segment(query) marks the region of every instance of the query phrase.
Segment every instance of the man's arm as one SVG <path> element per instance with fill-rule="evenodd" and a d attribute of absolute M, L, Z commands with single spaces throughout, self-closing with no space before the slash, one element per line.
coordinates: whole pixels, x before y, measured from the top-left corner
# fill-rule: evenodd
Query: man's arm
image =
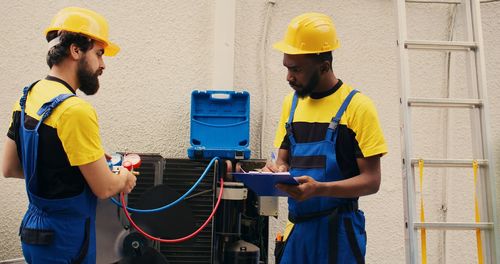
<path fill-rule="evenodd" d="M 357 160 L 358 166 L 360 170 L 360 174 L 351 178 L 339 181 L 329 182 L 318 182 L 309 176 L 302 176 L 296 178 L 300 185 L 294 186 L 279 184 L 276 186 L 280 189 L 290 194 L 292 198 L 299 201 L 303 201 L 315 196 L 326 196 L 342 198 L 353 198 L 372 194 L 378 192 L 381 180 L 380 155 L 376 155 L 368 158 L 358 158 Z"/>
<path fill-rule="evenodd" d="M 2 161 L 2 173 L 4 177 L 9 178 L 18 178 L 23 179 L 24 177 L 22 166 L 19 159 L 17 151 L 17 146 L 15 141 L 8 137 L 7 137 L 4 145 L 4 149 Z"/>
<path fill-rule="evenodd" d="M 107 164 L 104 156 L 99 159 L 91 163 L 79 166 L 79 168 L 94 194 L 101 199 L 106 199 L 120 192 L 130 193 L 136 184 L 136 176 L 125 168 L 121 167 L 119 174 L 115 174 L 111 172 Z"/>

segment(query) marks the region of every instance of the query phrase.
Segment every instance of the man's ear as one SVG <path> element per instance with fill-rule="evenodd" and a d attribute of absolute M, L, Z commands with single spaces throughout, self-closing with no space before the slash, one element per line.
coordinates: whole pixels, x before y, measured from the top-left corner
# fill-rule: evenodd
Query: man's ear
<path fill-rule="evenodd" d="M 325 73 L 329 71 L 331 69 L 331 65 L 329 61 L 323 61 L 320 66 L 320 69 L 321 73 Z"/>
<path fill-rule="evenodd" d="M 79 47 L 78 48 L 75 44 L 71 44 L 69 48 L 70 57 L 74 60 L 79 60 L 81 58 L 82 54 L 82 52 Z"/>

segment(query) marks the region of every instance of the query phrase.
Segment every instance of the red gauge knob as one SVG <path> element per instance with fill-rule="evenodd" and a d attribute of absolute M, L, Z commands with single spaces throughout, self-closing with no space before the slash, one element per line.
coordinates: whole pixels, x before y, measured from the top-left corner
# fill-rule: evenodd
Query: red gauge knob
<path fill-rule="evenodd" d="M 139 168 L 141 165 L 141 159 L 139 155 L 137 154 L 126 154 L 123 159 L 123 166 L 130 170 Z"/>
<path fill-rule="evenodd" d="M 131 162 L 129 161 L 124 161 L 122 164 L 123 167 L 128 169 L 130 172 L 133 168 L 133 166 Z"/>

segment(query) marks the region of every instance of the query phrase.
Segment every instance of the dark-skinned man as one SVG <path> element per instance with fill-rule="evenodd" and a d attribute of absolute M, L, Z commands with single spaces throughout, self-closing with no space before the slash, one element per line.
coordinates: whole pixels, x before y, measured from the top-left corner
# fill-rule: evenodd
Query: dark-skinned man
<path fill-rule="evenodd" d="M 274 48 L 284 53 L 283 64 L 287 69 L 287 81 L 294 91 L 284 99 L 281 116 L 275 137 L 274 146 L 279 149 L 276 162 L 267 164 L 264 170 L 276 172 L 281 171 L 290 171 L 300 184 L 296 186 L 277 184 L 278 188 L 288 193 L 289 219 L 285 234 L 285 242 L 281 252 L 277 252 L 277 258 L 280 264 L 328 264 L 363 263 L 366 251 L 365 215 L 358 207 L 358 197 L 376 193 L 379 189 L 381 178 L 380 157 L 388 152 L 374 105 L 370 99 L 336 77 L 332 69 L 333 56 L 332 52 L 339 47 L 335 26 L 329 16 L 318 13 L 306 13 L 296 17 L 290 22 L 283 40 L 274 44 Z"/>

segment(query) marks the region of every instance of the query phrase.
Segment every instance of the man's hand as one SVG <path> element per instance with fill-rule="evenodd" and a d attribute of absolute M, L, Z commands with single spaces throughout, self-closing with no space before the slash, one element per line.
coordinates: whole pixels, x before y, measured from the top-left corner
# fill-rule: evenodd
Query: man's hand
<path fill-rule="evenodd" d="M 289 194 L 291 198 L 300 202 L 311 198 L 317 196 L 317 192 L 320 186 L 320 183 L 316 181 L 310 176 L 301 176 L 295 178 L 299 183 L 299 185 L 277 184 L 276 188 Z"/>
<path fill-rule="evenodd" d="M 288 170 L 288 166 L 284 165 L 278 165 L 272 162 L 267 162 L 265 166 L 262 169 L 262 171 L 267 172 L 287 172 Z"/>
<path fill-rule="evenodd" d="M 127 168 L 123 167 L 121 167 L 119 173 L 120 176 L 126 178 L 124 188 L 120 191 L 123 192 L 126 194 L 130 193 L 136 185 L 136 176 L 135 172 L 130 172 Z"/>
<path fill-rule="evenodd" d="M 267 172 L 285 172 L 289 171 L 288 158 L 288 150 L 284 149 L 279 149 L 276 159 L 268 160 L 265 165 L 262 169 L 262 171 Z"/>

